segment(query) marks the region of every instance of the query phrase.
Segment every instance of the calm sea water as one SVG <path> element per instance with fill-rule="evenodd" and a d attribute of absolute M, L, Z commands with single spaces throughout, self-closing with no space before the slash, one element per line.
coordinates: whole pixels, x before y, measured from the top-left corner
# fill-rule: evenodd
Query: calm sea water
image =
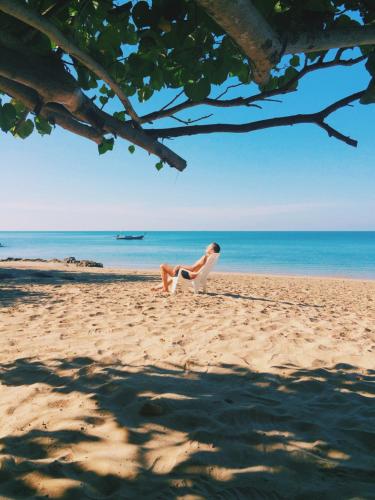
<path fill-rule="evenodd" d="M 98 261 L 109 267 L 140 268 L 155 268 L 163 261 L 174 263 L 191 263 L 201 255 L 206 245 L 212 241 L 216 241 L 222 246 L 222 255 L 217 269 L 223 271 L 250 272 L 259 273 L 339 276 L 375 279 L 375 232 L 222 232 L 148 232 L 143 241 L 116 241 L 114 232 L 0 232 L 0 241 L 5 247 L 0 249 L 0 257 L 59 258 L 73 256 L 79 259 L 89 259 Z"/>

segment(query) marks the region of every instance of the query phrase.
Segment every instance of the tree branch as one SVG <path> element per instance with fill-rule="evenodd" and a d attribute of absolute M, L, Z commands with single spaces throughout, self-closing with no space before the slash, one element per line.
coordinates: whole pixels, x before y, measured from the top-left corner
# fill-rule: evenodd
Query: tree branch
<path fill-rule="evenodd" d="M 328 135 L 342 141 L 351 146 L 356 147 L 357 147 L 358 143 L 358 141 L 350 138 L 351 137 L 346 136 L 338 131 L 328 124 L 324 122 L 317 123 L 317 125 L 327 131 Z"/>
<path fill-rule="evenodd" d="M 150 154 L 154 154 L 171 166 L 181 171 L 186 167 L 186 161 L 167 147 L 157 141 L 141 129 L 135 128 L 130 123 L 120 121 L 97 107 L 79 88 L 70 74 L 62 71 L 61 67 L 53 67 L 53 60 L 49 62 L 47 71 L 46 66 L 46 60 L 41 61 L 36 57 L 30 57 L 25 60 L 14 56 L 17 52 L 13 53 L 4 48 L 0 48 L 0 76 L 34 90 L 42 104 L 59 104 L 67 108 L 70 113 L 71 118 L 86 125 L 88 124 L 99 133 L 101 138 L 105 132 L 117 135 L 144 149 Z"/>
<path fill-rule="evenodd" d="M 254 104 L 257 101 L 266 101 L 270 97 L 281 95 L 291 92 L 296 83 L 309 73 L 320 69 L 324 69 L 337 66 L 351 66 L 363 61 L 367 58 L 366 54 L 353 59 L 343 60 L 335 60 L 324 62 L 319 62 L 304 66 L 300 72 L 283 87 L 276 89 L 261 92 L 252 96 L 246 98 L 242 97 L 231 99 L 222 100 L 218 99 L 207 98 L 201 101 L 195 101 L 187 100 L 170 108 L 166 109 L 166 106 L 159 110 L 140 117 L 141 123 L 151 123 L 154 121 L 174 115 L 178 112 L 189 108 L 201 105 L 205 105 L 226 108 L 226 107 L 247 106 L 261 107 Z"/>
<path fill-rule="evenodd" d="M 241 82 L 240 83 L 227 86 L 227 88 L 216 97 L 215 100 L 219 100 L 222 97 L 230 90 L 233 88 L 238 88 L 236 87 L 242 86 L 245 84 Z"/>
<path fill-rule="evenodd" d="M 186 125 L 190 125 L 197 122 L 201 121 L 208 118 L 212 116 L 212 114 L 209 114 L 193 120 L 184 120 L 179 118 L 172 115 L 171 118 L 177 121 Z"/>
<path fill-rule="evenodd" d="M 45 102 L 55 102 L 64 105 L 67 109 L 73 113 L 81 107 L 85 97 L 73 78 L 70 74 L 66 72 L 58 60 L 51 57 L 43 59 L 30 54 L 22 56 L 19 52 L 10 50 L 0 46 L 0 75 L 8 79 L 35 89 L 43 98 Z"/>
<path fill-rule="evenodd" d="M 73 118 L 64 108 L 49 104 L 41 107 L 39 112 L 41 116 L 45 118 L 49 121 L 56 124 L 69 131 L 93 141 L 98 144 L 102 143 L 103 136 L 96 130 L 94 128 L 81 123 Z M 31 89 L 8 79 L 0 77 L 0 88 L 3 92 L 20 102 L 32 113 L 40 104 L 40 99 L 37 93 Z"/>
<path fill-rule="evenodd" d="M 328 134 L 352 146 L 357 146 L 357 142 L 342 134 L 329 125 L 325 123 L 325 119 L 333 112 L 361 98 L 365 90 L 350 95 L 333 103 L 317 113 L 305 114 L 297 114 L 284 117 L 279 117 L 242 124 L 224 124 L 198 125 L 160 129 L 152 129 L 147 131 L 151 136 L 161 138 L 171 138 L 201 134 L 220 133 L 240 133 L 251 132 L 263 129 L 300 124 L 315 124 L 327 131 Z"/>
<path fill-rule="evenodd" d="M 44 34 L 57 45 L 77 60 L 95 74 L 100 79 L 107 83 L 119 98 L 128 113 L 134 121 L 138 123 L 139 119 L 129 100 L 117 82 L 115 82 L 106 70 L 95 60 L 88 54 L 87 54 L 73 43 L 50 22 L 38 13 L 26 8 L 13 0 L 0 0 L 0 10 L 9 15 L 31 26 Z"/>
<path fill-rule="evenodd" d="M 184 92 L 182 89 L 173 99 L 164 106 L 162 107 L 160 111 L 163 111 L 174 103 Z"/>
<path fill-rule="evenodd" d="M 297 34 L 290 36 L 289 34 L 284 54 L 293 54 L 315 52 L 325 51 L 330 49 L 341 48 L 346 48 L 367 45 L 375 45 L 375 24 L 346 28 L 332 28 L 320 32 Z"/>
<path fill-rule="evenodd" d="M 254 76 L 257 83 L 264 83 L 268 80 L 270 71 L 279 61 L 283 54 L 295 54 L 326 51 L 333 49 L 347 48 L 368 45 L 375 45 L 375 23 L 362 26 L 355 26 L 344 28 L 329 28 L 325 30 L 308 33 L 293 33 L 282 37 L 285 41 L 282 46 L 281 41 L 266 21 L 257 11 L 250 0 L 195 0 L 198 4 L 208 12 L 214 19 L 234 40 L 255 66 Z"/>
<path fill-rule="evenodd" d="M 264 18 L 253 5 L 251 0 L 195 0 L 232 38 L 239 46 L 248 57 L 253 67 L 253 72 L 254 80 L 258 83 L 266 83 L 269 78 L 270 71 L 280 59 L 282 51 L 282 46 L 278 36 Z"/>

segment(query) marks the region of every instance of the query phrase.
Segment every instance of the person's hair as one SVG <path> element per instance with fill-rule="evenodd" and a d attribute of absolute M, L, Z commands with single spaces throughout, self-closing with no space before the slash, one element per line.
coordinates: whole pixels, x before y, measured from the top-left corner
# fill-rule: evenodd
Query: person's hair
<path fill-rule="evenodd" d="M 219 244 L 215 242 L 213 242 L 212 245 L 215 253 L 220 253 L 220 251 L 221 249 Z"/>

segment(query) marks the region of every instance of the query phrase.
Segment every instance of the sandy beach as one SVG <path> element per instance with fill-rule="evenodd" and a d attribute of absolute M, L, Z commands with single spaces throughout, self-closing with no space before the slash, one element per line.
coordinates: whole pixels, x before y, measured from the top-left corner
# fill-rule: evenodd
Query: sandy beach
<path fill-rule="evenodd" d="M 213 274 L 207 293 L 195 296 L 185 290 L 175 296 L 158 295 L 149 291 L 159 278 L 156 272 L 107 269 L 84 269 L 54 264 L 0 263 L 0 498 L 181 499 L 255 499 L 375 499 L 375 281 L 340 279 Z"/>

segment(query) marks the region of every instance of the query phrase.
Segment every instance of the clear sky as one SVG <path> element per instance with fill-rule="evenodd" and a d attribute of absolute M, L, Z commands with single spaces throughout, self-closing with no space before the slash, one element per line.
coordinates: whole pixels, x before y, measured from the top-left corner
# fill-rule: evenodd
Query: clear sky
<path fill-rule="evenodd" d="M 188 161 L 188 168 L 182 174 L 168 167 L 159 172 L 153 167 L 157 160 L 138 149 L 134 155 L 128 154 L 128 142 L 118 140 L 113 151 L 99 157 L 95 144 L 57 129 L 48 137 L 41 137 L 36 134 L 23 141 L 1 133 L 0 165 L 1 173 L 0 230 L 278 230 L 375 230 L 375 169 L 374 106 L 363 106 L 357 103 L 338 112 L 328 120 L 341 131 L 359 140 L 359 147 L 355 149 L 327 136 L 324 131 L 311 125 L 272 129 L 249 134 L 220 134 L 190 137 L 168 141 L 168 145 Z M 298 92 L 283 99 L 283 104 L 269 103 L 261 110 L 250 108 L 217 111 L 207 123 L 227 120 L 238 123 L 275 115 L 315 111 L 344 96 L 367 86 L 369 77 L 363 67 L 355 68 L 335 68 L 305 77 Z M 175 94 L 165 92 L 145 105 L 134 104 L 140 114 L 162 106 Z M 214 108 L 200 112 L 185 110 L 181 116 L 190 118 L 213 112 Z M 177 125 L 175 121 L 161 120 L 158 127 Z M 216 87 L 211 95 L 216 96 L 220 90 Z M 256 90 L 248 88 L 246 95 Z M 234 92 L 227 97 L 240 95 Z"/>

